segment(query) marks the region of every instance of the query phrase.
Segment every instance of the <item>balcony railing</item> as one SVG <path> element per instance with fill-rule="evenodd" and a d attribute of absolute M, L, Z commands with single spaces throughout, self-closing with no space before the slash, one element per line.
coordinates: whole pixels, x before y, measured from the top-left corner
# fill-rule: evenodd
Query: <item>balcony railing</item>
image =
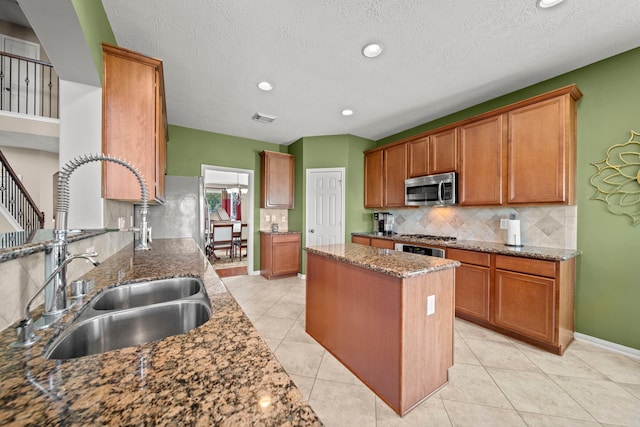
<path fill-rule="evenodd" d="M 59 104 L 58 100 L 59 86 L 59 79 L 52 65 L 48 63 L 3 52 L 0 52 L 0 110 L 49 118 L 59 118 Z"/>

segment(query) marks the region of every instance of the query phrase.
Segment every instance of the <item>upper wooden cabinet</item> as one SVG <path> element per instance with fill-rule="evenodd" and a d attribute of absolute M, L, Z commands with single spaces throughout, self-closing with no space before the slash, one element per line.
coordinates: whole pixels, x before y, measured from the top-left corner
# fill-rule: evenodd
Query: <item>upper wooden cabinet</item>
<path fill-rule="evenodd" d="M 459 185 L 459 205 L 498 205 L 502 204 L 503 156 L 506 145 L 505 116 L 501 114 L 464 125 L 460 127 L 460 162 Z"/>
<path fill-rule="evenodd" d="M 408 150 L 408 177 L 415 177 L 448 172 L 452 172 L 457 170 L 457 127 L 412 140 L 407 142 Z"/>
<path fill-rule="evenodd" d="M 261 182 L 260 180 L 261 195 L 260 204 L 261 208 L 290 209 L 294 208 L 294 177 L 295 157 L 289 154 L 269 151 L 264 151 L 260 153 L 261 159 Z"/>
<path fill-rule="evenodd" d="M 166 143 L 168 138 L 166 116 L 162 61 L 144 56 L 136 52 L 103 43 L 103 64 L 104 68 L 103 89 L 103 112 L 102 153 L 122 158 L 138 169 L 145 179 L 148 189 L 150 202 L 160 202 L 164 201 L 166 162 Z M 137 202 L 141 200 L 140 186 L 134 175 L 128 170 L 120 165 L 103 162 L 103 198 Z"/>
<path fill-rule="evenodd" d="M 365 153 L 365 166 L 364 174 L 365 186 L 364 203 L 366 208 L 378 208 L 383 206 L 383 165 L 384 161 L 383 150 L 377 150 Z"/>
<path fill-rule="evenodd" d="M 430 136 L 429 147 L 429 174 L 436 174 L 449 172 L 453 172 L 457 170 L 457 129 L 453 128 L 445 131 L 433 134 Z"/>
<path fill-rule="evenodd" d="M 399 144 L 384 149 L 383 184 L 384 189 L 383 194 L 385 207 L 401 207 L 405 206 L 405 190 L 404 181 L 407 177 L 407 149 L 406 144 Z"/>
<path fill-rule="evenodd" d="M 578 96 L 574 91 L 569 93 L 519 108 L 508 113 L 509 128 L 508 151 L 508 159 L 507 204 L 558 203 L 575 204 L 576 138 L 576 110 L 575 101 Z"/>
<path fill-rule="evenodd" d="M 382 149 L 377 149 L 365 152 L 365 207 L 369 208 L 390 207 L 400 207 L 404 206 L 404 181 L 407 177 L 407 143 L 394 144 Z"/>

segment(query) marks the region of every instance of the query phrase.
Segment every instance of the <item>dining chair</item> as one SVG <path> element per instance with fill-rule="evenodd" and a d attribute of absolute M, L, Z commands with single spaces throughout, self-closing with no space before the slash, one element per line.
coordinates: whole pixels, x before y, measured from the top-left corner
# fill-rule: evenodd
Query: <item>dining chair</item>
<path fill-rule="evenodd" d="M 212 233 L 211 252 L 214 258 L 219 259 L 219 258 L 215 253 L 216 250 L 226 250 L 230 254 L 233 249 L 233 224 L 229 223 L 225 224 L 220 224 L 212 223 Z"/>

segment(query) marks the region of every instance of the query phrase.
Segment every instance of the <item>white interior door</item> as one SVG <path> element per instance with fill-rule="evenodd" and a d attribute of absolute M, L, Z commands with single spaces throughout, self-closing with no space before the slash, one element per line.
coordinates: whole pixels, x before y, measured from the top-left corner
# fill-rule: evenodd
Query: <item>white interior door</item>
<path fill-rule="evenodd" d="M 344 243 L 344 182 L 345 168 L 331 168 L 329 169 L 307 169 L 306 178 L 306 222 L 307 226 L 306 241 L 307 246 Z"/>

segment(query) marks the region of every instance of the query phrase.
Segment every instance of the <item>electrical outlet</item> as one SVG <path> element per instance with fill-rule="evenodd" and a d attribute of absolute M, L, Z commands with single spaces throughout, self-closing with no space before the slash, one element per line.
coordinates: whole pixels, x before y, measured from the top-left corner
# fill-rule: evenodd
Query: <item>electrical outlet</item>
<path fill-rule="evenodd" d="M 508 227 L 508 219 L 500 219 L 500 229 L 507 229 Z"/>
<path fill-rule="evenodd" d="M 284 223 L 286 222 L 286 217 L 284 216 L 281 217 L 281 222 Z"/>
<path fill-rule="evenodd" d="M 266 215 L 265 217 L 265 221 L 268 222 L 270 222 L 271 218 L 270 215 Z"/>
<path fill-rule="evenodd" d="M 427 315 L 431 315 L 435 313 L 435 295 L 429 295 L 427 298 Z"/>

